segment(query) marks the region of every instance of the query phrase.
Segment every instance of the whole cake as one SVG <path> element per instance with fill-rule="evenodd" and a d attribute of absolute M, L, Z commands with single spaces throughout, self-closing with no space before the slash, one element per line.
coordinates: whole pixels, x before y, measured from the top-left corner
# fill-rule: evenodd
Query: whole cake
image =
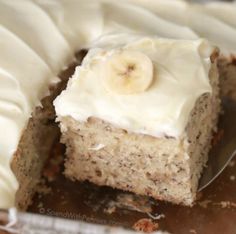
<path fill-rule="evenodd" d="M 0 125 L 2 132 L 0 140 L 0 208 L 7 208 L 15 206 L 20 209 L 26 209 L 30 202 L 41 176 L 41 170 L 48 157 L 52 142 L 59 137 L 59 130 L 54 122 L 55 116 L 52 100 L 61 92 L 64 83 L 58 75 L 63 70 L 76 60 L 74 54 L 82 49 L 101 48 L 106 51 L 126 45 L 117 44 L 117 37 L 125 39 L 127 34 L 132 35 L 124 44 L 130 44 L 137 35 L 144 37 L 154 37 L 193 40 L 203 37 L 207 39 L 214 45 L 218 46 L 221 51 L 218 63 L 220 75 L 220 81 L 223 87 L 222 94 L 227 93 L 236 97 L 232 87 L 236 84 L 235 76 L 236 72 L 235 60 L 236 46 L 234 40 L 236 35 L 235 14 L 236 5 L 229 3 L 214 3 L 203 5 L 190 4 L 184 1 L 176 0 L 149 1 L 141 0 L 118 1 L 108 0 L 26 0 L 16 1 L 0 0 L 0 46 L 2 54 L 0 60 Z M 98 124 L 98 129 L 107 124 L 96 120 L 94 124 Z"/>

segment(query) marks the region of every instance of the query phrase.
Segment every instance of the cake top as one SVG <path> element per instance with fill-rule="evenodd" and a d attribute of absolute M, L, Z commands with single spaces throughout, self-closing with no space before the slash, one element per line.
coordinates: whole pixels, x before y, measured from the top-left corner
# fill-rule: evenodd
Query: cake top
<path fill-rule="evenodd" d="M 131 132 L 140 133 L 158 137 L 166 136 L 179 137 L 184 133 L 189 117 L 191 111 L 194 107 L 196 101 L 201 95 L 212 91 L 208 75 L 211 64 L 210 57 L 214 49 L 207 41 L 201 39 L 193 41 L 180 40 L 160 39 L 152 37 L 137 38 L 123 46 L 117 46 L 110 48 L 94 48 L 89 51 L 81 66 L 78 66 L 75 73 L 70 81 L 66 90 L 56 99 L 55 104 L 57 115 L 62 116 L 70 116 L 79 121 L 85 121 L 90 117 L 96 117 Z"/>

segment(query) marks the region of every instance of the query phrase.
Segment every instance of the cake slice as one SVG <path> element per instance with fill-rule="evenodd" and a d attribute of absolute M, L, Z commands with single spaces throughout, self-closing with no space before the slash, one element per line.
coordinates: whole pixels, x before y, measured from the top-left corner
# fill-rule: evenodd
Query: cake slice
<path fill-rule="evenodd" d="M 69 179 L 82 181 L 87 180 L 99 185 L 105 185 L 164 200 L 179 204 L 192 205 L 195 199 L 200 175 L 207 160 L 213 133 L 216 129 L 220 107 L 217 64 L 218 51 L 206 41 L 201 39 L 193 41 L 160 39 L 153 37 L 137 38 L 123 46 L 95 48 L 89 51 L 82 64 L 77 68 L 66 89 L 54 102 L 55 107 L 62 134 L 61 141 L 67 145 L 65 168 L 65 174 Z"/>

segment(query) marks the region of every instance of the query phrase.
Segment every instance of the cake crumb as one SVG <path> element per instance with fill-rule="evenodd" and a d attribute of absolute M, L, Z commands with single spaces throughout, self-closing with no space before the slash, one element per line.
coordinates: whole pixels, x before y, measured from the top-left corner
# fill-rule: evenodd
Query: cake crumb
<path fill-rule="evenodd" d="M 47 162 L 46 165 L 43 170 L 43 174 L 44 178 L 46 178 L 48 182 L 52 182 L 55 181 L 61 170 L 61 166 L 64 160 L 62 153 L 61 155 L 62 146 L 61 144 L 57 144 L 53 149 L 53 153 L 54 157 L 50 157 Z"/>
<path fill-rule="evenodd" d="M 122 209 L 130 210 L 131 211 L 135 211 L 143 213 L 151 213 L 152 211 L 152 207 L 151 200 L 148 198 L 143 196 L 139 196 L 131 194 L 122 194 L 124 193 L 117 195 L 116 201 L 110 201 L 108 204 L 108 206 L 105 210 L 104 208 L 104 212 L 108 213 L 112 213 L 116 211 L 117 208 Z"/>
<path fill-rule="evenodd" d="M 133 228 L 135 231 L 139 231 L 147 233 L 150 233 L 154 231 L 158 230 L 159 226 L 160 225 L 156 222 L 153 222 L 152 219 L 151 219 L 144 218 L 139 220 L 133 225 Z"/>
<path fill-rule="evenodd" d="M 215 135 L 213 137 L 212 142 L 212 146 L 214 146 L 218 144 L 218 141 L 219 143 L 222 138 L 223 138 L 224 134 L 224 130 L 223 129 L 219 129 L 217 133 L 215 133 Z"/>
<path fill-rule="evenodd" d="M 109 207 L 104 209 L 104 212 L 108 214 L 112 214 L 116 211 L 116 207 L 115 206 L 111 206 Z"/>
<path fill-rule="evenodd" d="M 231 181 L 235 181 L 236 177 L 233 175 L 231 175 L 230 178 Z"/>
<path fill-rule="evenodd" d="M 213 203 L 216 205 L 222 206 L 220 207 L 223 208 L 223 209 L 226 208 L 236 208 L 236 203 L 228 201 L 222 201 L 218 203 Z"/>
<path fill-rule="evenodd" d="M 141 196 L 137 196 L 132 194 L 120 194 L 117 198 L 118 203 L 123 204 L 123 206 L 129 208 L 129 209 L 145 213 L 151 213 L 152 211 L 152 209 L 149 198 Z"/>
<path fill-rule="evenodd" d="M 43 197 L 42 196 L 43 193 L 43 195 L 50 194 L 52 192 L 52 188 L 48 187 L 46 184 L 44 179 L 41 179 L 39 184 L 38 184 L 36 188 L 36 192 L 39 194 L 39 198 Z"/>
<path fill-rule="evenodd" d="M 40 208 L 44 207 L 43 206 L 43 203 L 41 202 L 40 201 L 37 207 Z"/>
<path fill-rule="evenodd" d="M 63 200 L 60 204 L 63 206 L 67 204 L 68 204 L 68 200 Z"/>
<path fill-rule="evenodd" d="M 231 161 L 228 165 L 230 167 L 234 167 L 235 165 L 235 161 Z"/>
<path fill-rule="evenodd" d="M 197 231 L 194 229 L 190 229 L 189 233 L 193 234 L 197 234 Z"/>
<path fill-rule="evenodd" d="M 205 201 L 198 202 L 199 206 L 201 206 L 203 208 L 207 208 L 208 206 L 212 201 L 210 200 L 203 200 Z"/>
<path fill-rule="evenodd" d="M 196 201 L 200 200 L 203 196 L 203 192 L 198 192 L 196 196 Z"/>

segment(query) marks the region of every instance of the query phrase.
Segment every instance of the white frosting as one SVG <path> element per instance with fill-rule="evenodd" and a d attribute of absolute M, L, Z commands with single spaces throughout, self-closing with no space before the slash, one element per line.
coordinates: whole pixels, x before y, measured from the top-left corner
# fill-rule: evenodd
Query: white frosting
<path fill-rule="evenodd" d="M 222 54 L 223 52 L 226 56 L 227 55 L 231 53 L 236 54 L 236 45 L 235 41 L 236 35 L 236 28 L 235 28 L 221 20 L 217 18 L 212 15 L 207 13 L 202 6 L 196 5 L 190 5 L 188 9 L 188 21 L 188 25 L 202 37 L 206 38 L 216 45 L 220 47 Z M 236 13 L 236 8 L 235 11 Z"/>
<path fill-rule="evenodd" d="M 90 117 L 96 117 L 111 123 L 116 126 L 132 132 L 141 133 L 159 137 L 166 135 L 174 137 L 181 137 L 187 124 L 190 112 L 193 108 L 198 97 L 204 93 L 211 92 L 211 87 L 209 83 L 208 75 L 211 64 L 210 58 L 213 48 L 203 40 L 191 41 L 180 41 L 152 38 L 138 39 L 125 45 L 122 49 L 128 49 L 141 52 L 147 55 L 153 62 L 156 75 L 150 88 L 141 93 L 129 95 L 121 95 L 108 91 L 103 83 L 103 78 L 100 74 L 105 62 L 114 52 L 117 47 L 108 49 L 99 48 L 91 50 L 83 61 L 82 65 L 78 67 L 66 90 L 56 99 L 55 103 L 56 112 L 58 116 L 70 116 L 79 121 L 85 121 Z"/>
<path fill-rule="evenodd" d="M 85 48 L 89 42 L 101 35 L 103 31 L 105 17 L 104 19 L 103 15 L 102 6 L 99 0 L 52 0 L 33 0 L 38 4 L 48 13 L 55 23 L 60 31 L 61 31 L 72 47 L 76 51 L 82 48 Z"/>
<path fill-rule="evenodd" d="M 156 1 L 152 0 L 128 0 L 130 1 L 150 10 L 150 11 L 154 12 L 164 19 L 174 22 L 178 24 L 189 28 L 196 33 L 200 37 L 206 38 L 219 47 L 224 55 L 236 54 L 236 45 L 235 41 L 236 35 L 235 18 L 236 6 L 232 4 L 225 3 L 219 6 L 220 3 L 209 3 L 209 5 L 204 5 L 192 4 L 184 1 L 178 0 L 160 0 Z"/>
<path fill-rule="evenodd" d="M 0 15 L 0 21 L 3 26 L 7 28 L 14 33 L 37 53 L 50 67 L 55 74 L 58 74 L 65 65 L 68 65 L 68 61 L 73 59 L 73 53 L 68 43 L 55 25 L 47 14 L 33 3 L 25 0 L 17 1 L 1 0 Z"/>
<path fill-rule="evenodd" d="M 207 4 L 204 8 L 197 6 L 193 6 L 181 0 L 129 0 L 125 1 L 105 0 L 26 0 L 18 1 L 0 0 L 0 47 L 1 51 L 0 64 L 0 129 L 5 132 L 0 137 L 0 208 L 13 206 L 15 193 L 18 186 L 17 182 L 10 169 L 11 158 L 16 149 L 23 131 L 34 108 L 40 104 L 40 100 L 48 93 L 48 86 L 58 81 L 56 77 L 59 71 L 72 61 L 74 52 L 85 47 L 102 46 L 104 49 L 123 45 L 131 42 L 139 34 L 149 34 L 161 37 L 166 37 L 180 39 L 195 39 L 199 37 L 206 37 L 219 46 L 227 54 L 236 51 L 236 44 L 233 39 L 236 38 L 235 17 L 234 11 L 236 6 L 235 4 L 230 5 L 217 3 Z M 124 32 L 123 36 L 116 34 Z M 129 31 L 129 37 L 126 36 Z"/>
<path fill-rule="evenodd" d="M 156 14 L 160 17 L 161 17 L 177 24 L 183 24 L 183 26 L 186 22 L 186 17 L 185 13 L 188 6 L 188 2 L 181 0 L 156 0 L 158 1 L 152 0 L 128 0 L 128 1 L 143 7 Z M 189 30 L 191 30 L 191 28 L 185 27 Z M 193 30 L 192 33 L 194 33 Z"/>
<path fill-rule="evenodd" d="M 195 39 L 199 37 L 190 29 L 184 26 L 181 26 L 161 18 L 157 15 L 142 7 L 132 4 L 125 2 L 125 4 L 120 4 L 123 2 L 110 1 L 106 1 L 103 4 L 103 8 L 105 16 L 106 21 L 104 27 L 104 32 L 111 32 L 113 33 L 123 31 L 129 32 L 131 31 L 136 32 L 140 32 L 151 35 L 156 35 L 156 36 L 179 39 Z"/>
<path fill-rule="evenodd" d="M 236 28 L 236 6 L 232 6 L 232 4 L 224 2 L 211 2 L 205 5 L 205 7 L 206 11 L 210 14 L 213 15 L 228 24 L 235 28 Z"/>

